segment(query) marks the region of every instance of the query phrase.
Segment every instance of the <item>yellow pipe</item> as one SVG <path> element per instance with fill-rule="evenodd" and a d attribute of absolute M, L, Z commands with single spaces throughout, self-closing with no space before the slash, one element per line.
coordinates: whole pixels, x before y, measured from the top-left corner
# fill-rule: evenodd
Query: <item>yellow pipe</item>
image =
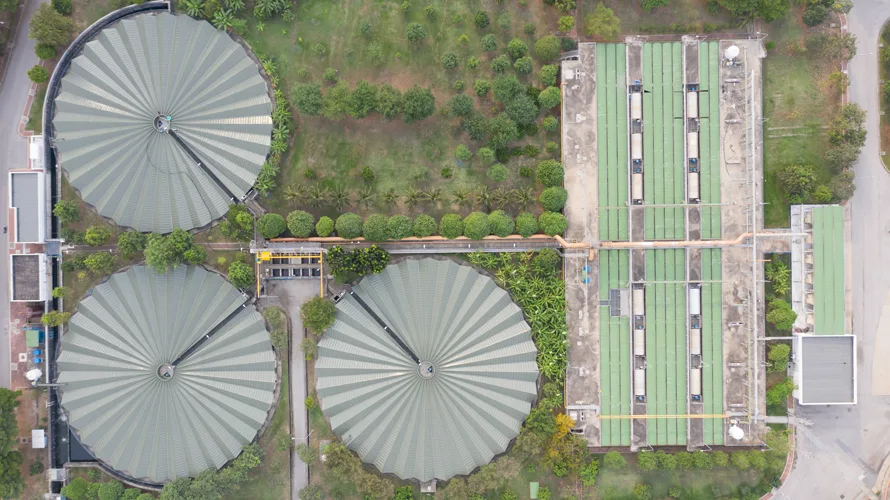
<path fill-rule="evenodd" d="M 325 294 L 324 289 L 324 282 L 323 259 L 323 254 L 319 254 L 320 276 L 320 297 L 324 297 Z"/>
<path fill-rule="evenodd" d="M 701 247 L 706 248 L 723 247 L 727 247 L 739 245 L 747 238 L 753 236 L 753 232 L 744 233 L 734 240 L 711 240 L 689 241 L 656 241 L 634 242 L 620 242 L 616 241 L 600 242 L 600 249 L 611 249 L 666 248 L 690 248 Z"/>
<path fill-rule="evenodd" d="M 555 235 L 554 238 L 560 245 L 563 248 L 572 248 L 579 249 L 584 248 L 582 249 L 590 248 L 590 244 L 585 242 L 570 243 L 565 240 L 559 235 Z"/>

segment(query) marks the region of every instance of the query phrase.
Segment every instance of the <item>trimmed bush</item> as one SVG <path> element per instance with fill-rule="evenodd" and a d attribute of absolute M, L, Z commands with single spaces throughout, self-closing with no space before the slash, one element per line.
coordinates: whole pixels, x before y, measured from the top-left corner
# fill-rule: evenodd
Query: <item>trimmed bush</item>
<path fill-rule="evenodd" d="M 558 66 L 554 65 L 546 65 L 541 68 L 539 76 L 542 84 L 546 86 L 552 86 L 556 85 L 557 79 L 558 70 Z"/>
<path fill-rule="evenodd" d="M 480 160 L 486 163 L 492 163 L 495 159 L 495 155 L 494 151 L 487 147 L 482 147 L 477 150 L 476 155 Z"/>
<path fill-rule="evenodd" d="M 389 237 L 388 220 L 386 216 L 379 214 L 375 214 L 368 217 L 364 222 L 362 229 L 362 234 L 365 239 L 369 241 L 384 241 L 390 238 Z"/>
<path fill-rule="evenodd" d="M 477 28 L 483 28 L 487 27 L 490 23 L 490 19 L 488 14 L 484 11 L 478 11 L 474 17 L 474 23 Z"/>
<path fill-rule="evenodd" d="M 402 215 L 396 215 L 389 218 L 387 222 L 387 227 L 390 238 L 397 240 L 409 237 L 413 235 L 413 224 L 410 217 Z"/>
<path fill-rule="evenodd" d="M 560 213 L 547 211 L 542 213 L 539 217 L 538 221 L 541 231 L 549 236 L 560 235 L 564 233 L 567 229 L 568 224 L 566 218 Z"/>
<path fill-rule="evenodd" d="M 561 260 L 559 254 L 555 249 L 546 248 L 539 251 L 532 260 L 532 267 L 538 272 L 545 275 L 555 275 L 559 267 Z"/>
<path fill-rule="evenodd" d="M 538 40 L 535 45 L 535 52 L 539 60 L 544 62 L 548 62 L 555 59 L 559 56 L 561 47 L 559 39 L 553 35 L 547 35 Z"/>
<path fill-rule="evenodd" d="M 516 232 L 523 237 L 529 237 L 538 232 L 539 228 L 537 220 L 534 215 L 528 212 L 525 212 L 518 215 L 515 222 Z"/>
<path fill-rule="evenodd" d="M 471 159 L 473 155 L 472 151 L 465 145 L 462 144 L 457 146 L 455 156 L 458 160 L 463 161 L 467 161 Z"/>
<path fill-rule="evenodd" d="M 53 59 L 56 55 L 56 49 L 54 46 L 46 44 L 37 44 L 35 47 L 35 51 L 38 59 L 43 60 L 49 60 Z"/>
<path fill-rule="evenodd" d="M 267 213 L 257 220 L 257 227 L 262 236 L 267 239 L 274 238 L 280 235 L 288 227 L 284 217 L 275 213 Z"/>
<path fill-rule="evenodd" d="M 497 210 L 490 213 L 488 217 L 488 220 L 490 227 L 491 234 L 501 237 L 505 237 L 514 233 L 515 225 L 513 218 L 508 215 L 502 210 Z"/>
<path fill-rule="evenodd" d="M 310 236 L 315 226 L 315 219 L 313 215 L 307 212 L 300 210 L 290 212 L 287 217 L 287 227 L 293 237 L 304 238 Z"/>
<path fill-rule="evenodd" d="M 344 213 L 337 218 L 335 226 L 338 236 L 347 239 L 351 239 L 356 238 L 362 235 L 363 223 L 362 219 L 359 215 L 352 213 Z"/>
<path fill-rule="evenodd" d="M 528 51 L 528 47 L 525 42 L 517 38 L 513 38 L 508 44 L 507 48 L 507 52 L 510 54 L 511 58 L 515 60 L 527 55 Z"/>
<path fill-rule="evenodd" d="M 464 233 L 464 222 L 460 216 L 456 214 L 447 214 L 441 218 L 439 225 L 439 232 L 441 236 L 450 239 L 456 238 Z"/>
<path fill-rule="evenodd" d="M 328 237 L 333 233 L 335 226 L 334 222 L 331 218 L 326 216 L 322 216 L 318 221 L 315 226 L 315 230 L 317 235 L 321 237 Z"/>
<path fill-rule="evenodd" d="M 474 101 L 472 97 L 464 94 L 460 94 L 450 98 L 448 106 L 453 116 L 464 117 L 471 115 L 474 109 Z"/>
<path fill-rule="evenodd" d="M 44 83 L 48 78 L 48 73 L 46 69 L 39 65 L 35 65 L 35 66 L 28 70 L 27 74 L 30 80 L 35 83 Z"/>
<path fill-rule="evenodd" d="M 503 182 L 507 179 L 509 175 L 509 171 L 504 165 L 500 164 L 495 164 L 489 168 L 487 172 L 487 176 L 492 180 L 496 182 Z"/>
<path fill-rule="evenodd" d="M 435 219 L 429 215 L 423 214 L 415 218 L 413 225 L 413 234 L 417 237 L 425 237 L 433 235 L 436 232 L 437 226 Z"/>
<path fill-rule="evenodd" d="M 544 209 L 553 212 L 558 212 L 563 209 L 567 200 L 567 191 L 561 187 L 551 187 L 543 189 L 539 199 Z"/>
<path fill-rule="evenodd" d="M 518 74 L 523 75 L 527 75 L 531 73 L 533 69 L 533 60 L 529 57 L 520 57 L 514 64 L 514 69 Z"/>
<path fill-rule="evenodd" d="M 480 240 L 491 234 L 491 229 L 487 214 L 480 212 L 474 212 L 465 218 L 464 223 L 464 235 L 468 238 L 474 240 Z"/>
<path fill-rule="evenodd" d="M 481 42 L 482 49 L 487 52 L 491 52 L 497 50 L 497 40 L 494 34 L 489 33 L 482 37 Z"/>
<path fill-rule="evenodd" d="M 558 106 L 561 102 L 561 93 L 559 88 L 551 86 L 543 90 L 538 96 L 538 102 L 542 109 L 550 109 Z"/>
<path fill-rule="evenodd" d="M 553 116 L 547 116 L 542 120 L 541 125 L 544 130 L 549 132 L 553 132 L 557 130 L 559 126 L 558 119 Z"/>
<path fill-rule="evenodd" d="M 70 16 L 72 12 L 72 0 L 52 0 L 51 5 L 58 13 L 66 16 Z"/>
<path fill-rule="evenodd" d="M 553 160 L 544 160 L 538 164 L 536 172 L 536 180 L 546 187 L 551 187 L 562 186 L 564 179 L 564 169 L 560 162 Z"/>

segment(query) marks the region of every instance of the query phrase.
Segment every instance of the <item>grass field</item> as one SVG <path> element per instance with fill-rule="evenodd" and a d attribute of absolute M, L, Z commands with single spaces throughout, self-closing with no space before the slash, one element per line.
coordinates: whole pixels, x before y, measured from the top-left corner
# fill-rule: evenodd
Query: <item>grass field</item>
<path fill-rule="evenodd" d="M 698 34 L 716 29 L 723 31 L 740 31 L 726 9 L 719 9 L 713 13 L 708 11 L 707 0 L 673 0 L 667 5 L 656 8 L 649 12 L 642 9 L 641 2 L 630 2 L 623 0 L 606 0 L 602 3 L 613 11 L 620 20 L 621 36 L 645 33 L 650 34 L 669 33 Z M 598 1 L 578 1 L 578 17 L 579 35 L 583 33 L 583 19 L 596 8 Z"/>
<path fill-rule="evenodd" d="M 831 177 L 823 158 L 827 147 L 827 130 L 823 128 L 828 122 L 833 111 L 839 102 L 838 96 L 832 95 L 827 80 L 828 74 L 837 69 L 814 54 L 798 50 L 803 46 L 807 31 L 800 18 L 800 9 L 796 6 L 786 18 L 766 26 L 765 31 L 770 34 L 767 40 L 775 42 L 776 48 L 769 53 L 763 64 L 764 148 L 764 214 L 766 227 L 789 227 L 789 204 L 777 180 L 777 174 L 782 167 L 791 164 L 806 164 L 815 166 L 818 184 L 827 184 Z"/>
<path fill-rule="evenodd" d="M 38 87 L 37 93 L 32 103 L 32 105 L 29 111 L 29 119 L 25 127 L 26 130 L 35 132 L 36 133 L 42 133 L 42 115 L 44 100 L 46 92 L 46 84 L 40 84 Z"/>

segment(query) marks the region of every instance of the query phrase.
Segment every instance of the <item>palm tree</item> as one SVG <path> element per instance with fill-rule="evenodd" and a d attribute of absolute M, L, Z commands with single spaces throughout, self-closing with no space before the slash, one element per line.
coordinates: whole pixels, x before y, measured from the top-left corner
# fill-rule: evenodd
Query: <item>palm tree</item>
<path fill-rule="evenodd" d="M 221 9 L 216 12 L 213 18 L 212 23 L 218 30 L 222 30 L 226 31 L 230 29 L 233 25 L 235 19 L 230 9 Z"/>
<path fill-rule="evenodd" d="M 533 187 L 524 187 L 526 188 L 514 189 L 511 194 L 513 199 L 512 202 L 520 211 L 524 211 L 536 201 L 535 191 Z"/>
<path fill-rule="evenodd" d="M 256 27 L 257 31 L 262 32 L 264 31 L 265 25 L 262 21 L 259 21 L 256 23 Z"/>
<path fill-rule="evenodd" d="M 298 184 L 292 184 L 284 188 L 283 194 L 284 198 L 289 201 L 293 202 L 298 205 L 302 204 L 307 198 L 307 190 L 304 185 Z"/>
<path fill-rule="evenodd" d="M 485 211 L 489 211 L 491 203 L 491 195 L 487 186 L 483 185 L 478 188 L 475 193 L 476 197 L 476 201 L 481 208 Z"/>
<path fill-rule="evenodd" d="M 433 188 L 428 191 L 423 193 L 424 199 L 429 202 L 435 206 L 441 202 L 442 198 L 442 188 Z"/>
<path fill-rule="evenodd" d="M 469 189 L 463 188 L 456 188 L 453 192 L 454 203 L 461 209 L 470 208 L 472 205 L 472 194 Z"/>
<path fill-rule="evenodd" d="M 245 7 L 245 3 L 244 0 L 227 0 L 227 5 L 233 12 L 237 13 Z"/>
<path fill-rule="evenodd" d="M 366 186 L 359 191 L 357 201 L 357 205 L 363 205 L 367 209 L 374 201 L 375 195 L 374 195 L 372 186 Z"/>
<path fill-rule="evenodd" d="M 412 208 L 419 203 L 422 199 L 422 193 L 412 186 L 405 190 L 405 204 L 408 208 Z"/>
<path fill-rule="evenodd" d="M 283 140 L 275 139 L 271 141 L 270 147 L 270 151 L 274 154 L 281 154 L 287 150 L 287 143 Z"/>
<path fill-rule="evenodd" d="M 183 6 L 186 12 L 189 16 L 198 18 L 203 17 L 204 0 L 184 0 Z"/>
<path fill-rule="evenodd" d="M 397 207 L 400 197 L 396 193 L 394 188 L 390 188 L 383 196 L 383 200 L 387 206 L 392 207 Z"/>
<path fill-rule="evenodd" d="M 336 185 L 331 190 L 331 204 L 333 208 L 339 211 L 351 206 L 350 191 L 343 185 Z"/>
<path fill-rule="evenodd" d="M 512 199 L 510 190 L 501 187 L 492 192 L 490 198 L 491 206 L 499 210 L 504 208 Z"/>
<path fill-rule="evenodd" d="M 273 129 L 273 138 L 277 140 L 286 141 L 289 137 L 289 130 L 285 125 L 281 125 Z"/>
<path fill-rule="evenodd" d="M 328 189 L 318 184 L 314 184 L 308 191 L 307 196 L 309 204 L 314 208 L 319 208 L 327 204 L 330 194 Z"/>

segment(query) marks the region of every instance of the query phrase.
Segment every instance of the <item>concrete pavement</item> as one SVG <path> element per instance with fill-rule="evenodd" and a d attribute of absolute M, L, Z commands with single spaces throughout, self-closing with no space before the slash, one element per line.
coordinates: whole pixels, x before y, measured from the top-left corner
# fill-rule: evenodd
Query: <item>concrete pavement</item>
<path fill-rule="evenodd" d="M 319 285 L 317 280 L 288 280 L 274 281 L 269 284 L 267 294 L 271 296 L 278 296 L 291 320 L 292 334 L 290 339 L 291 359 L 289 374 L 289 380 L 291 392 L 291 407 L 293 415 L 293 437 L 296 444 L 306 442 L 309 434 L 308 415 L 304 403 L 307 394 L 306 363 L 300 347 L 300 343 L 304 337 L 304 329 L 301 322 L 299 311 L 299 306 L 319 293 Z M 294 452 L 292 459 L 292 499 L 297 500 L 299 491 L 309 484 L 309 469 L 308 465 L 300 461 Z"/>
<path fill-rule="evenodd" d="M 35 41 L 28 38 L 28 25 L 41 0 L 25 0 L 25 9 L 14 39 L 10 59 L 0 92 L 0 202 L 4 208 L 8 205 L 8 171 L 13 168 L 21 168 L 26 166 L 27 156 L 27 143 L 25 138 L 19 135 L 19 126 L 31 83 L 27 76 L 27 70 L 39 63 L 34 50 Z M 0 386 L 9 388 L 10 380 L 9 323 L 8 305 L 9 301 L 9 250 L 7 246 L 0 254 L 0 321 L 2 328 L 0 335 Z"/>
<path fill-rule="evenodd" d="M 798 433 L 799 456 L 794 470 L 779 492 L 778 498 L 877 498 L 867 490 L 887 490 L 886 484 L 875 485 L 876 475 L 890 450 L 890 397 L 877 381 L 890 376 L 890 372 L 879 369 L 890 356 L 890 342 L 883 342 L 890 334 L 890 320 L 881 321 L 881 316 L 889 314 L 890 266 L 885 264 L 890 256 L 890 176 L 883 167 L 879 153 L 879 113 L 877 51 L 880 30 L 890 11 L 890 0 L 857 0 L 848 17 L 849 30 L 858 40 L 857 54 L 848 65 L 850 77 L 849 99 L 868 111 L 867 124 L 868 136 L 859 161 L 855 166 L 857 190 L 851 202 L 852 220 L 852 276 L 853 332 L 857 337 L 858 406 L 798 407 L 797 416 L 812 420 L 812 426 Z"/>

